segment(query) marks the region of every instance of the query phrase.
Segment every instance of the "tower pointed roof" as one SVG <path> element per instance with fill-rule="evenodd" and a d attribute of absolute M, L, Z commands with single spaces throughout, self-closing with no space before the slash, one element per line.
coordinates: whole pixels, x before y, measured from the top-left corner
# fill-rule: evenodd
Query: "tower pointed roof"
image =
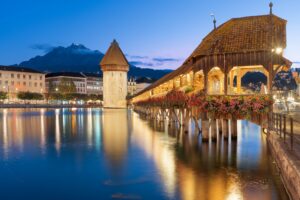
<path fill-rule="evenodd" d="M 114 39 L 110 46 L 105 55 L 100 63 L 101 67 L 102 65 L 102 70 L 104 66 L 113 66 L 114 65 L 120 67 L 124 67 L 128 68 L 129 64 L 124 54 L 119 46 L 118 42 L 115 40 Z M 108 67 L 104 67 L 106 68 Z"/>

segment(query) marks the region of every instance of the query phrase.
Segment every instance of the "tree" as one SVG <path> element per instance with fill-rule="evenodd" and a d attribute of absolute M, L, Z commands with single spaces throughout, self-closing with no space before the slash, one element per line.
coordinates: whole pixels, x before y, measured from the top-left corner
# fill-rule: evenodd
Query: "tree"
<path fill-rule="evenodd" d="M 17 95 L 18 99 L 25 100 L 42 100 L 44 99 L 43 95 L 39 93 L 25 92 L 19 92 Z"/>
<path fill-rule="evenodd" d="M 87 100 L 91 100 L 95 101 L 98 100 L 102 100 L 103 98 L 103 96 L 99 94 L 91 94 L 87 96 Z"/>
<path fill-rule="evenodd" d="M 74 83 L 74 82 L 69 79 L 65 78 L 62 78 L 57 88 L 59 93 L 63 94 L 76 93 L 76 87 Z"/>
<path fill-rule="evenodd" d="M 0 90 L 0 100 L 4 100 L 8 98 L 7 92 L 1 92 Z"/>

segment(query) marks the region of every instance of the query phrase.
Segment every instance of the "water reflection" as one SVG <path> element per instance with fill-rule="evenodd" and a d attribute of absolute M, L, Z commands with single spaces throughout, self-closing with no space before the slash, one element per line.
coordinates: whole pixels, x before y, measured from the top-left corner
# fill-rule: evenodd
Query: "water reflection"
<path fill-rule="evenodd" d="M 102 134 L 103 132 L 103 147 L 105 152 L 108 159 L 114 167 L 119 167 L 126 156 L 127 151 L 128 147 L 128 131 L 127 126 L 128 128 L 127 115 L 127 110 L 123 109 L 120 110 L 116 109 L 105 109 L 103 112 L 102 119 L 103 129 Z"/>
<path fill-rule="evenodd" d="M 39 188 L 42 193 L 51 194 L 48 199 L 57 199 L 55 191 L 61 191 L 59 195 L 68 195 L 76 198 L 89 196 L 93 199 L 127 198 L 131 197 L 147 199 L 182 199 L 186 200 L 203 199 L 214 200 L 259 199 L 288 199 L 268 151 L 264 136 L 258 126 L 246 121 L 238 121 L 238 140 L 225 140 L 219 134 L 217 142 L 202 143 L 192 124 L 189 126 L 190 134 L 185 134 L 182 129 L 157 121 L 147 121 L 132 111 L 109 109 L 89 109 L 0 109 L 0 145 L 0 187 L 3 194 L 11 195 L 13 191 L 18 191 L 21 199 L 34 199 L 32 189 L 41 183 L 46 183 L 47 187 Z M 15 181 L 16 174 L 26 181 L 26 186 Z M 13 173 L 5 168 L 3 162 L 13 169 Z M 60 190 L 67 187 L 65 191 Z"/>
<path fill-rule="evenodd" d="M 172 138 L 166 133 L 162 133 L 161 135 L 157 134 L 154 130 L 158 130 L 163 131 L 164 124 L 158 122 L 154 122 L 149 125 L 153 128 L 152 129 L 148 127 L 148 122 L 146 121 L 139 120 L 137 114 L 134 114 L 134 124 L 132 133 L 134 133 L 132 137 L 135 143 L 139 144 L 139 147 L 145 150 L 147 156 L 154 160 L 155 163 L 161 177 L 161 181 L 163 182 L 165 190 L 169 198 L 174 198 L 175 194 L 177 179 L 176 181 L 175 153 L 172 148 L 168 148 L 176 143 L 176 139 Z"/>

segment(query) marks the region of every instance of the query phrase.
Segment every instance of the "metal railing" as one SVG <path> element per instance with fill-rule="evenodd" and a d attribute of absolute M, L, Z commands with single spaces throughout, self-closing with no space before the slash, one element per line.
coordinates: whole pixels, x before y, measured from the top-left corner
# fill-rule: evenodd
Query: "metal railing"
<path fill-rule="evenodd" d="M 278 113 L 272 113 L 269 122 L 269 129 L 274 132 L 277 133 L 278 136 L 283 139 L 283 141 L 290 145 L 290 149 L 293 150 L 295 145 L 296 144 L 300 144 L 300 121 L 294 117 L 286 114 Z"/>

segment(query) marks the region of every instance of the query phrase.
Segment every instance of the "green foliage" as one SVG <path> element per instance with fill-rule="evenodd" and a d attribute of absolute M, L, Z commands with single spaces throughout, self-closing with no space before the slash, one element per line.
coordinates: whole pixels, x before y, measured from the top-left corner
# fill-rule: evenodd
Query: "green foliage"
<path fill-rule="evenodd" d="M 54 100 L 64 100 L 68 101 L 73 100 L 81 100 L 85 101 L 92 100 L 102 100 L 102 95 L 96 95 L 94 94 L 90 95 L 74 93 L 69 93 L 65 94 L 59 93 L 52 93 L 50 94 L 49 95 L 49 99 Z"/>
<path fill-rule="evenodd" d="M 7 92 L 1 92 L 0 90 L 0 100 L 4 100 L 8 98 Z"/>
<path fill-rule="evenodd" d="M 66 94 L 75 93 L 76 91 L 76 87 L 73 81 L 70 80 L 66 78 L 63 78 L 60 82 L 58 86 L 58 89 L 59 93 Z"/>
<path fill-rule="evenodd" d="M 189 87 L 186 87 L 184 92 L 187 93 L 189 93 L 193 91 L 193 88 L 191 86 L 187 86 Z"/>
<path fill-rule="evenodd" d="M 44 99 L 43 95 L 39 93 L 25 92 L 19 92 L 17 95 L 18 99 L 25 100 L 42 100 Z"/>
<path fill-rule="evenodd" d="M 101 95 L 92 94 L 88 95 L 87 99 L 90 100 L 94 100 L 92 101 L 99 100 L 103 100 L 103 96 Z"/>
<path fill-rule="evenodd" d="M 58 85 L 53 84 L 53 82 L 49 82 L 49 92 L 52 93 L 59 93 L 63 94 L 76 93 L 76 87 L 73 81 L 69 79 L 65 78 L 62 78 Z"/>

